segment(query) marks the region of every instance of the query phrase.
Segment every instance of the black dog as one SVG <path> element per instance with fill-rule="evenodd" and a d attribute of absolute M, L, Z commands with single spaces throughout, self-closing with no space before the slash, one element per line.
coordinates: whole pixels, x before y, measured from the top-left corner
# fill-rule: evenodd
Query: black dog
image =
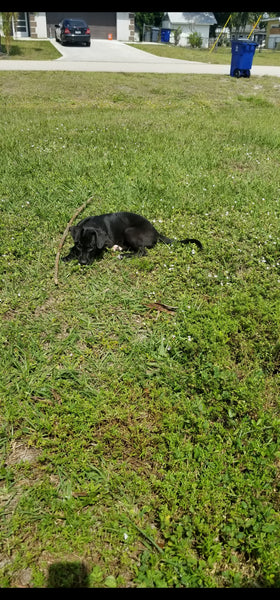
<path fill-rule="evenodd" d="M 169 238 L 159 233 L 151 223 L 145 218 L 139 215 L 128 212 L 116 212 L 92 217 L 88 217 L 79 222 L 77 226 L 73 226 L 69 229 L 75 243 L 70 252 L 70 253 L 61 260 L 68 261 L 76 258 L 83 265 L 88 265 L 92 263 L 94 259 L 101 255 L 105 248 L 111 248 L 116 245 L 121 247 L 120 250 L 132 250 L 132 253 L 128 253 L 121 256 L 132 256 L 136 254 L 140 256 L 146 255 L 146 248 L 151 248 L 159 241 L 169 244 L 178 241 Z M 194 243 L 202 250 L 202 245 L 199 240 L 187 238 L 178 242 L 183 244 Z"/>

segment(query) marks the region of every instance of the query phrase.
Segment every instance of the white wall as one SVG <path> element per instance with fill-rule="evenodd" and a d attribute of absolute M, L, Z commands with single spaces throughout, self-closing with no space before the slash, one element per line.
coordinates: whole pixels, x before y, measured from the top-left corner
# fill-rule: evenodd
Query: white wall
<path fill-rule="evenodd" d="M 35 14 L 35 18 L 37 25 L 37 34 L 38 38 L 47 38 L 47 30 L 46 17 L 46 13 L 44 12 L 38 12 Z"/>
<path fill-rule="evenodd" d="M 177 29 L 179 26 L 182 30 L 178 46 L 189 46 L 188 38 L 190 33 L 195 32 L 200 33 L 202 40 L 202 48 L 208 48 L 209 32 L 209 25 L 198 25 L 191 23 L 184 25 L 177 23 L 170 23 L 169 19 L 165 19 L 162 23 L 162 28 L 173 29 Z M 174 44 L 174 35 L 171 31 L 170 38 L 170 42 Z"/>
<path fill-rule="evenodd" d="M 192 25 L 188 26 L 183 26 L 182 29 L 182 33 L 180 37 L 179 44 L 181 46 L 185 46 L 189 45 L 188 38 L 191 32 L 196 32 L 201 35 L 202 39 L 202 47 L 204 48 L 208 48 L 209 30 L 209 26 L 207 25 Z"/>
<path fill-rule="evenodd" d="M 278 35 L 270 35 L 268 40 L 268 44 L 267 45 L 268 49 L 274 49 L 276 43 L 280 43 L 280 36 Z"/>
<path fill-rule="evenodd" d="M 122 41 L 129 41 L 129 12 L 117 12 L 117 21 L 116 26 L 117 32 L 116 34 L 117 40 Z"/>

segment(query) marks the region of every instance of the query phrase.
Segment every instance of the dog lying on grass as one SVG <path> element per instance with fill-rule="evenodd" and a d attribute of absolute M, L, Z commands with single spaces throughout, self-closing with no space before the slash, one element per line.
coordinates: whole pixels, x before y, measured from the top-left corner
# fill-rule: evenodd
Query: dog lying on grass
<path fill-rule="evenodd" d="M 142 256 L 147 255 L 146 248 L 151 248 L 159 241 L 168 244 L 177 242 L 183 244 L 195 243 L 202 250 L 202 243 L 196 239 L 188 238 L 181 240 L 171 239 L 159 233 L 155 228 L 145 217 L 129 212 L 117 212 L 92 217 L 88 217 L 80 221 L 77 226 L 73 226 L 69 229 L 74 241 L 74 245 L 71 249 L 68 255 L 62 258 L 63 261 L 69 261 L 73 259 L 77 259 L 81 265 L 90 265 L 94 259 L 99 257 L 106 248 L 112 248 L 116 246 L 119 250 L 132 251 L 121 255 L 120 257 Z"/>

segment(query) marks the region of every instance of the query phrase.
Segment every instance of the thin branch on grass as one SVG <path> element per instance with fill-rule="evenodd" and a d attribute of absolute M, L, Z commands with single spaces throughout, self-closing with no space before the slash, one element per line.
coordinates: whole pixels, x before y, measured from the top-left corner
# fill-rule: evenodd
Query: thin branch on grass
<path fill-rule="evenodd" d="M 85 202 L 80 206 L 70 220 L 63 234 L 59 244 L 58 250 L 56 256 L 55 262 L 54 281 L 55 285 L 58 285 L 58 269 L 60 254 L 66 238 L 68 234 L 69 230 L 69 229 L 74 221 L 77 217 L 95 197 L 92 196 Z"/>
<path fill-rule="evenodd" d="M 145 305 L 151 310 L 163 311 L 168 313 L 170 314 L 174 314 L 174 313 L 177 309 L 177 307 L 170 306 L 159 302 L 155 302 L 153 303 L 149 303 Z"/>

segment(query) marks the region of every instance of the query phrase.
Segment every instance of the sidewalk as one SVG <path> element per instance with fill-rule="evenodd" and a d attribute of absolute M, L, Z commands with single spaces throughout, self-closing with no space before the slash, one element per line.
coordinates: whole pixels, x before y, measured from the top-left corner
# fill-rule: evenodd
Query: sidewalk
<path fill-rule="evenodd" d="M 171 64 L 167 64 L 155 62 L 141 62 L 143 63 L 122 62 L 68 61 L 63 61 L 59 59 L 55 61 L 18 61 L 14 60 L 8 61 L 2 59 L 0 62 L 0 71 L 64 71 L 87 72 L 124 72 L 147 73 L 161 73 L 170 74 L 174 73 L 181 74 L 209 74 L 230 75 L 230 65 L 217 65 L 188 61 L 182 61 Z M 253 66 L 251 70 L 251 76 L 269 76 L 280 77 L 280 67 L 270 66 Z"/>
<path fill-rule="evenodd" d="M 230 75 L 230 65 L 223 65 L 181 60 L 156 56 L 118 41 L 93 40 L 90 47 L 74 46 L 62 46 L 53 39 L 50 40 L 63 56 L 55 60 L 40 61 L 28 60 L 11 60 L 4 58 L 0 59 L 0 71 L 64 71 L 87 72 L 120 72 L 178 74 L 207 74 Z M 273 76 L 280 77 L 280 66 L 252 66 L 251 76 Z"/>

